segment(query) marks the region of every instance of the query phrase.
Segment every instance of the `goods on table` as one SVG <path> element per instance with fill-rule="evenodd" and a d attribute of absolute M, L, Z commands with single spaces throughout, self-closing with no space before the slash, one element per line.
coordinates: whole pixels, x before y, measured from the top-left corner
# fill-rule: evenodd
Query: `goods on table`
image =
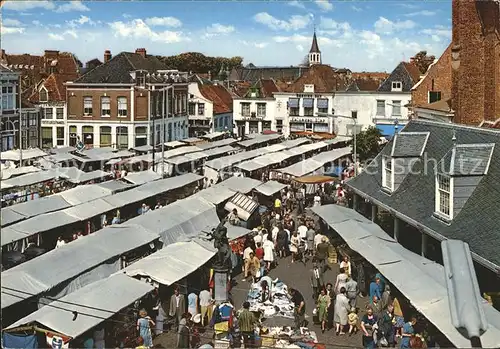
<path fill-rule="evenodd" d="M 288 287 L 283 283 L 277 279 L 272 281 L 271 292 L 271 300 L 273 301 L 268 300 L 263 303 L 262 300 L 261 288 L 260 281 L 251 285 L 251 288 L 248 294 L 247 299 L 250 304 L 250 311 L 255 312 L 261 312 L 266 319 L 275 316 L 279 316 L 289 318 L 294 318 L 294 304 L 288 299 Z"/>
<path fill-rule="evenodd" d="M 310 331 L 306 328 L 294 329 L 284 326 L 286 327 L 273 327 L 269 329 L 263 327 L 260 332 L 262 340 L 262 347 L 288 348 L 297 348 L 314 347 L 314 344 L 318 342 L 316 334 L 314 331 Z"/>

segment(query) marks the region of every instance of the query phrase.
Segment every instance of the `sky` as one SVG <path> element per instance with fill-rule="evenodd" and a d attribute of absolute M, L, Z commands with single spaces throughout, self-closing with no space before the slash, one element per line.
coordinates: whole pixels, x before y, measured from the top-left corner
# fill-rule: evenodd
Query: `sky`
<path fill-rule="evenodd" d="M 258 0 L 252 1 L 210 0 L 194 1 L 92 1 L 6 0 L 2 8 L 1 36 L 3 49 L 10 54 L 27 53 L 41 55 L 45 49 L 73 52 L 82 62 L 98 57 L 102 62 L 104 50 L 109 49 L 114 54 L 124 51 L 132 52 L 143 46 L 149 54 L 173 55 L 185 52 L 199 52 L 212 56 L 243 56 L 245 65 L 251 63 L 258 66 L 287 66 L 300 64 L 309 51 L 314 30 L 317 32 L 323 63 L 339 68 L 348 68 L 354 71 L 392 71 L 400 61 L 407 60 L 422 49 L 439 57 L 451 41 L 451 0 L 411 1 L 386 0 L 344 1 L 317 0 L 303 1 Z"/>

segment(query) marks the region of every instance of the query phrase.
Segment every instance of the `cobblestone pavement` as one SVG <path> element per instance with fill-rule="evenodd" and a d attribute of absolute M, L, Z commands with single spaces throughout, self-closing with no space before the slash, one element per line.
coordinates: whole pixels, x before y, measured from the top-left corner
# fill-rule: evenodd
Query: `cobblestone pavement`
<path fill-rule="evenodd" d="M 324 343 L 327 348 L 362 348 L 360 332 L 350 337 L 347 335 L 336 336 L 333 329 L 321 334 L 321 327 L 312 323 L 312 312 L 315 306 L 312 296 L 312 289 L 310 285 L 310 270 L 313 264 L 310 261 L 305 264 L 299 262 L 291 263 L 290 257 L 287 258 L 279 261 L 279 265 L 270 272 L 269 276 L 273 278 L 279 278 L 289 287 L 293 287 L 299 290 L 303 295 L 306 301 L 307 320 L 309 321 L 309 328 L 316 331 L 320 343 Z M 239 309 L 246 298 L 249 287 L 248 281 L 242 281 L 242 276 L 241 274 L 236 277 L 236 284 L 233 288 L 232 293 L 233 300 L 235 307 Z M 176 340 L 175 332 L 168 332 L 155 339 L 154 344 L 160 344 L 166 348 L 175 348 Z M 329 270 L 325 274 L 325 282 L 335 283 L 338 267 L 337 265 L 331 265 Z M 364 309 L 367 301 L 367 297 L 358 299 L 358 308 Z M 203 342 L 210 342 L 211 331 L 207 330 L 202 339 Z M 284 322 L 289 321 L 291 325 L 294 320 L 283 319 Z M 363 312 L 361 311 L 359 315 L 361 319 Z"/>

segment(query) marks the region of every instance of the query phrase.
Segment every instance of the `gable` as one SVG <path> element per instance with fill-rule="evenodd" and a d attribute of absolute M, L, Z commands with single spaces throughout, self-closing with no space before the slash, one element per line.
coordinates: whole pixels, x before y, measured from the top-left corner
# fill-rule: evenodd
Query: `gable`
<path fill-rule="evenodd" d="M 414 81 L 415 77 L 416 76 L 412 76 L 408 70 L 413 68 L 407 69 L 407 66 L 405 66 L 405 62 L 401 62 L 391 73 L 388 78 L 384 80 L 378 89 L 378 91 L 383 92 L 392 92 L 392 82 L 402 82 L 402 92 L 410 92 L 412 88 L 418 81 Z"/>

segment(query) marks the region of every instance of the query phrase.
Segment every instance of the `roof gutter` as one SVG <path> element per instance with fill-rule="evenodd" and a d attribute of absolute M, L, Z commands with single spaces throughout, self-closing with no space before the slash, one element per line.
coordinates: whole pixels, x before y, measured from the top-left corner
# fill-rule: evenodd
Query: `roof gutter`
<path fill-rule="evenodd" d="M 400 213 L 389 206 L 373 198 L 367 194 L 355 188 L 347 182 L 345 183 L 356 193 L 362 197 L 369 200 L 376 205 L 381 207 L 385 210 L 389 211 L 392 215 L 402 220 L 416 228 L 426 233 L 432 237 L 439 241 L 447 240 L 447 238 L 442 235 L 434 230 L 429 228 L 425 226 L 413 219 L 404 214 Z M 491 262 L 475 253 L 471 251 L 472 256 L 475 261 L 494 272 L 497 273 L 500 271 L 500 267 Z"/>

